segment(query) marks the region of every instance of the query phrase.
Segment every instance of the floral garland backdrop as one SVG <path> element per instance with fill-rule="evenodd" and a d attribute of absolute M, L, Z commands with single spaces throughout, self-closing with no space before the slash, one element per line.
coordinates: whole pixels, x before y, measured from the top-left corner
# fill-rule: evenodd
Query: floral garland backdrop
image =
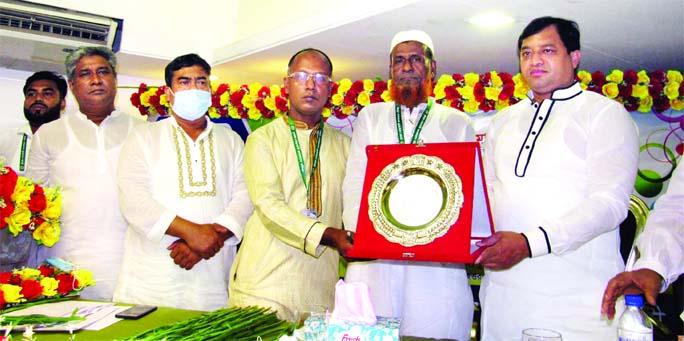
<path fill-rule="evenodd" d="M 657 70 L 652 72 L 631 70 L 623 71 L 615 69 L 604 75 L 600 70 L 592 73 L 582 70 L 576 73 L 576 78 L 584 89 L 602 94 L 623 104 L 628 111 L 651 112 L 660 113 L 671 108 L 675 110 L 684 110 L 684 85 L 682 72 L 678 70 Z M 433 89 L 433 95 L 438 103 L 456 108 L 467 113 L 488 112 L 494 110 L 500 110 L 525 98 L 529 88 L 519 73 L 513 76 L 505 72 L 490 71 L 486 73 L 446 74 L 440 76 Z M 259 120 L 268 119 L 285 115 L 288 108 L 287 96 L 282 85 L 266 86 L 258 82 L 247 85 L 236 86 L 224 83 L 213 85 L 212 104 L 208 112 L 211 118 L 231 117 L 237 119 Z M 390 101 L 387 82 L 380 79 L 373 80 L 369 79 L 352 81 L 346 78 L 334 83 L 330 99 L 323 112 L 325 119 L 331 115 L 343 119 L 350 115 L 357 115 L 362 108 L 371 103 Z M 141 115 L 168 116 L 170 106 L 164 93 L 165 86 L 149 86 L 142 83 L 130 99 L 132 104 L 137 107 Z"/>

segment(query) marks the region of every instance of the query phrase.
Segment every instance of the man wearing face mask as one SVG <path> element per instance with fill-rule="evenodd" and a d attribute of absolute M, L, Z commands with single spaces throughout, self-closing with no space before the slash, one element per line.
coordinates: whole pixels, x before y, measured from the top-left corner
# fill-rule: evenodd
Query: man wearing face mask
<path fill-rule="evenodd" d="M 226 306 L 228 301 L 228 274 L 247 219 L 253 210 L 244 182 L 242 166 L 244 145 L 239 136 L 227 127 L 212 123 L 205 114 L 211 104 L 210 65 L 195 53 L 178 57 L 169 63 L 165 69 L 166 95 L 172 107 L 170 119 L 137 128 L 125 142 L 119 164 L 119 193 L 122 212 L 129 224 L 125 240 L 124 258 L 113 300 L 130 303 L 158 305 L 206 311 L 213 310 Z"/>

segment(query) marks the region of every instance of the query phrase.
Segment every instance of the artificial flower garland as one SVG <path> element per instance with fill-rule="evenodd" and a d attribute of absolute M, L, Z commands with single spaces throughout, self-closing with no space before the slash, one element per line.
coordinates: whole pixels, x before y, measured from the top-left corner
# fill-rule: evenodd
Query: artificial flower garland
<path fill-rule="evenodd" d="M 678 110 L 684 109 L 684 85 L 682 72 L 678 70 L 636 71 L 632 70 L 624 71 L 614 69 L 606 75 L 599 71 L 592 73 L 582 70 L 575 75 L 583 89 L 596 92 L 618 101 L 624 105 L 627 111 L 652 112 L 659 113 L 669 109 Z M 473 73 L 444 75 L 439 77 L 433 89 L 433 95 L 438 103 L 456 108 L 467 113 L 498 111 L 525 98 L 529 88 L 520 73 L 513 75 L 503 72 L 490 71 L 482 74 Z M 259 120 L 264 118 L 268 119 L 285 115 L 288 109 L 287 96 L 282 85 L 263 86 L 260 82 L 236 87 L 224 83 L 213 86 L 212 104 L 208 112 L 211 118 L 229 117 L 237 119 Z M 390 101 L 387 82 L 380 79 L 372 80 L 368 79 L 352 81 L 345 78 L 334 83 L 329 101 L 323 111 L 325 119 L 331 115 L 343 119 L 350 115 L 357 115 L 362 108 L 372 103 Z M 168 116 L 169 104 L 164 93 L 164 86 L 156 87 L 142 83 L 130 99 L 132 104 L 137 107 L 141 115 Z"/>
<path fill-rule="evenodd" d="M 30 233 L 38 245 L 53 246 L 59 239 L 61 232 L 59 224 L 59 218 L 61 214 L 61 196 L 59 188 L 43 187 L 23 176 L 19 176 L 12 168 L 4 166 L 0 161 L 0 229 L 16 237 L 21 233 Z"/>

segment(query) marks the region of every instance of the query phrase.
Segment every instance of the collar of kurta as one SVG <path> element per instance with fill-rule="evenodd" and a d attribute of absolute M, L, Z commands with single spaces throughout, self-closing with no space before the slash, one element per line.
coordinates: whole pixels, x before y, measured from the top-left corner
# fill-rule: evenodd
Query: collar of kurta
<path fill-rule="evenodd" d="M 199 141 L 205 138 L 212 131 L 214 123 L 205 115 L 204 117 L 206 121 L 206 125 L 204 129 L 198 136 L 195 141 Z M 172 119 L 172 121 L 173 125 L 180 128 L 183 133 L 187 135 L 187 134 L 178 123 L 177 119 L 172 115 L 170 115 L 170 119 Z"/>
<path fill-rule="evenodd" d="M 313 129 L 319 126 L 323 120 L 321 119 L 318 123 L 313 126 L 309 126 L 307 123 L 293 119 L 295 126 L 296 129 L 300 129 L 305 130 Z M 284 124 L 289 125 L 288 119 L 289 115 L 285 115 L 287 116 L 283 116 L 283 120 Z"/>
<path fill-rule="evenodd" d="M 576 81 L 567 87 L 554 90 L 549 100 L 556 101 L 562 101 L 571 99 L 575 97 L 581 93 L 582 89 L 579 82 Z M 533 91 L 531 89 L 527 94 L 528 99 L 530 100 L 530 104 L 533 105 L 535 104 Z"/>

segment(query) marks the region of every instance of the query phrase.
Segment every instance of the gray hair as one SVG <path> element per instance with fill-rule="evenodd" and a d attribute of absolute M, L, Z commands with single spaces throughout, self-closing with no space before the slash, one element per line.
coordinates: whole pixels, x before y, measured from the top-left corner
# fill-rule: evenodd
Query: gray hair
<path fill-rule="evenodd" d="M 66 74 L 69 81 L 74 81 L 74 75 L 76 64 L 84 57 L 91 56 L 100 56 L 107 60 L 116 77 L 117 59 L 111 49 L 101 46 L 80 46 L 69 54 L 66 58 L 65 62 L 66 70 Z"/>

